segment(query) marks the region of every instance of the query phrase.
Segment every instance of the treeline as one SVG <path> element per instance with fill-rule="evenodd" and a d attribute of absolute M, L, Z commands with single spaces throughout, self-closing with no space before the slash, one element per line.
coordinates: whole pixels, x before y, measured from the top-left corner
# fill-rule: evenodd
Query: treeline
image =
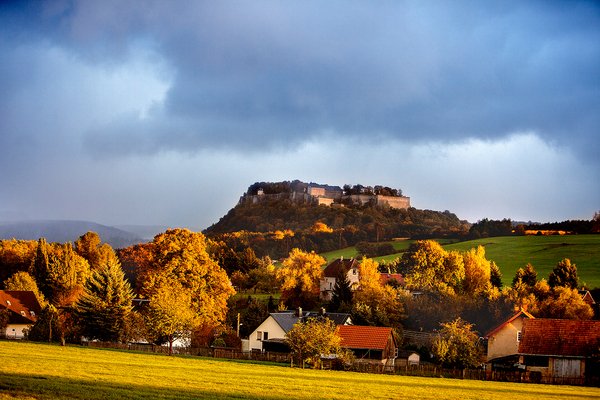
<path fill-rule="evenodd" d="M 320 187 L 327 186 L 329 185 L 320 185 L 312 183 L 305 183 L 298 180 L 293 181 L 271 182 L 256 182 L 248 187 L 245 195 L 257 195 L 259 190 L 262 190 L 264 194 L 275 194 L 295 192 L 306 192 L 309 185 L 316 185 Z M 344 195 L 358 195 L 363 194 L 367 195 L 402 196 L 402 190 L 380 185 L 366 186 L 359 184 L 351 185 L 346 183 L 342 188 Z"/>
<path fill-rule="evenodd" d="M 568 220 L 564 222 L 516 224 L 510 219 L 496 220 L 482 219 L 471 225 L 468 237 L 470 239 L 475 239 L 488 237 L 509 236 L 515 235 L 522 236 L 526 234 L 526 231 L 543 231 L 563 231 L 572 234 L 588 234 L 600 232 L 600 214 L 596 213 L 591 220 Z"/>

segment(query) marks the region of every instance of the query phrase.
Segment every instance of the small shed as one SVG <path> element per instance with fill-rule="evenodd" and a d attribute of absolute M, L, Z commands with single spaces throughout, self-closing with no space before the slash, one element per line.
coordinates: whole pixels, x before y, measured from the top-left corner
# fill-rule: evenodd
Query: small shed
<path fill-rule="evenodd" d="M 399 351 L 396 360 L 396 365 L 406 365 L 410 366 L 414 365 L 418 366 L 420 363 L 420 354 L 414 351 L 409 350 L 405 350 L 403 351 Z"/>

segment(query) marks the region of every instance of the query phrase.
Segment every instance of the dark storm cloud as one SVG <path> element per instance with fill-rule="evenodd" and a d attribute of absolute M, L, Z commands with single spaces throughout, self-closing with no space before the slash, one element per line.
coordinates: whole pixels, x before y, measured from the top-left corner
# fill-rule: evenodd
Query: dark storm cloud
<path fill-rule="evenodd" d="M 118 63 L 129 57 L 131 43 L 145 39 L 156 55 L 166 61 L 172 80 L 162 109 L 145 122 L 129 118 L 108 122 L 87 135 L 89 150 L 101 154 L 107 151 L 155 152 L 164 149 L 197 149 L 223 146 L 265 148 L 272 144 L 288 145 L 328 130 L 338 134 L 369 137 L 375 133 L 402 140 L 460 140 L 467 137 L 496 138 L 521 130 L 533 130 L 546 140 L 571 145 L 583 154 L 598 148 L 600 89 L 600 6 L 591 2 L 556 3 L 518 2 L 497 6 L 468 2 L 445 4 L 339 2 L 201 2 L 182 3 L 152 2 L 52 2 L 40 7 L 21 7 L 14 13 L 30 34 L 72 49 L 76 55 L 90 63 Z"/>

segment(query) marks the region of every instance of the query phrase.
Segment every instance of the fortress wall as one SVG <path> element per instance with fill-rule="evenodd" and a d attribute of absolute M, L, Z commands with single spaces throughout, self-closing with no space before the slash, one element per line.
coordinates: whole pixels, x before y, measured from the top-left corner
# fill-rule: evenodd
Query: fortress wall
<path fill-rule="evenodd" d="M 410 197 L 402 197 L 384 196 L 378 195 L 376 203 L 378 205 L 389 205 L 389 206 L 397 209 L 408 208 L 410 207 Z"/>

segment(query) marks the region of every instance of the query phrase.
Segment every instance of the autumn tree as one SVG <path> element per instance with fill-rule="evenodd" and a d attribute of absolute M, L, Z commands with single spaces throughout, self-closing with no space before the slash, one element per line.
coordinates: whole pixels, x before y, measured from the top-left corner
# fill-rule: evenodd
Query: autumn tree
<path fill-rule="evenodd" d="M 321 355 L 343 355 L 347 354 L 341 347 L 341 338 L 338 334 L 338 328 L 332 321 L 326 318 L 324 319 L 310 318 L 306 321 L 296 323 L 291 330 L 287 332 L 285 341 L 291 350 L 295 358 L 304 366 L 304 362 L 312 363 L 315 369 L 321 367 Z"/>
<path fill-rule="evenodd" d="M 465 268 L 463 257 L 456 251 L 449 253 L 444 250 L 439 243 L 431 240 L 413 242 L 404 254 L 400 262 L 397 267 L 399 272 L 403 274 L 407 285 L 418 288 L 428 288 L 445 293 L 454 294 L 461 289 L 465 275 Z"/>
<path fill-rule="evenodd" d="M 308 308 L 312 308 L 316 303 L 319 283 L 323 273 L 322 266 L 326 264 L 325 259 L 313 252 L 307 253 L 295 248 L 283 262 L 281 267 L 276 271 L 276 275 L 281 284 L 281 289 L 283 290 L 288 306 L 294 308 L 301 306 Z"/>
<path fill-rule="evenodd" d="M 93 232 L 87 232 L 75 241 L 74 246 L 76 253 L 88 261 L 88 262 L 92 271 L 105 265 L 112 259 L 112 262 L 117 261 L 117 257 L 111 246 L 107 244 L 100 244 L 101 240 L 97 233 Z"/>
<path fill-rule="evenodd" d="M 441 323 L 441 329 L 438 337 L 433 341 L 432 351 L 436 360 L 443 365 L 449 367 L 472 368 L 478 365 L 481 361 L 482 352 L 477 345 L 478 335 L 472 330 L 473 325 L 466 322 L 460 318 L 448 323 Z"/>
<path fill-rule="evenodd" d="M 46 304 L 46 300 L 43 294 L 39 290 L 37 284 L 30 274 L 23 271 L 21 271 L 14 274 L 5 281 L 4 282 L 4 286 L 5 290 L 14 291 L 32 291 L 35 295 L 42 309 Z"/>
<path fill-rule="evenodd" d="M 191 292 L 187 290 L 179 282 L 171 282 L 171 284 L 164 282 L 153 290 L 149 300 L 149 304 L 144 314 L 146 324 L 155 341 L 159 341 L 164 338 L 169 344 L 169 355 L 173 354 L 173 344 L 177 339 L 189 340 L 192 330 L 196 327 L 200 325 L 200 316 L 195 312 L 196 307 L 193 300 Z"/>
<path fill-rule="evenodd" d="M 591 319 L 594 313 L 589 304 L 584 301 L 578 290 L 563 286 L 550 287 L 544 279 L 531 288 L 531 292 L 537 300 L 531 304 L 529 311 L 535 316 L 539 318 L 550 318 L 563 319 L 582 320 Z"/>
<path fill-rule="evenodd" d="M 138 284 L 140 288 L 140 294 L 149 299 L 155 298 L 154 303 L 154 309 L 164 304 L 165 295 L 156 296 L 160 289 L 165 292 L 166 288 L 170 288 L 189 297 L 192 312 L 197 314 L 197 320 L 199 324 L 217 324 L 224 320 L 227 309 L 227 299 L 235 293 L 234 289 L 230 286 L 227 274 L 207 253 L 204 235 L 184 229 L 175 229 L 156 236 L 152 244 L 152 262 L 143 267 L 138 277 Z"/>
<path fill-rule="evenodd" d="M 3 282 L 11 276 L 18 272 L 27 272 L 36 254 L 37 246 L 37 241 L 29 241 L 12 239 L 10 240 L 0 240 L 0 282 Z"/>
<path fill-rule="evenodd" d="M 114 259 L 109 258 L 104 265 L 98 266 L 84 285 L 82 294 L 74 304 L 75 315 L 81 320 L 83 328 L 83 335 L 90 339 L 97 339 L 103 341 L 119 341 L 125 328 L 127 318 L 132 309 L 132 303 L 133 293 L 129 284 L 126 280 L 118 262 Z"/>
<path fill-rule="evenodd" d="M 483 246 L 478 246 L 477 249 L 472 249 L 464 253 L 463 252 L 463 257 L 465 273 L 465 277 L 463 283 L 463 289 L 466 294 L 476 294 L 485 290 L 490 285 L 491 265 L 490 261 L 485 258 L 485 250 Z"/>
<path fill-rule="evenodd" d="M 258 290 L 269 293 L 273 292 L 277 286 L 277 278 L 275 268 L 271 260 L 268 256 L 259 262 L 258 266 L 248 272 L 249 281 L 251 284 L 251 286 Z"/>
<path fill-rule="evenodd" d="M 578 277 L 576 265 L 571 263 L 570 259 L 565 259 L 560 261 L 550 274 L 548 284 L 552 287 L 563 286 L 568 288 L 575 289 L 578 287 L 579 277 Z"/>

